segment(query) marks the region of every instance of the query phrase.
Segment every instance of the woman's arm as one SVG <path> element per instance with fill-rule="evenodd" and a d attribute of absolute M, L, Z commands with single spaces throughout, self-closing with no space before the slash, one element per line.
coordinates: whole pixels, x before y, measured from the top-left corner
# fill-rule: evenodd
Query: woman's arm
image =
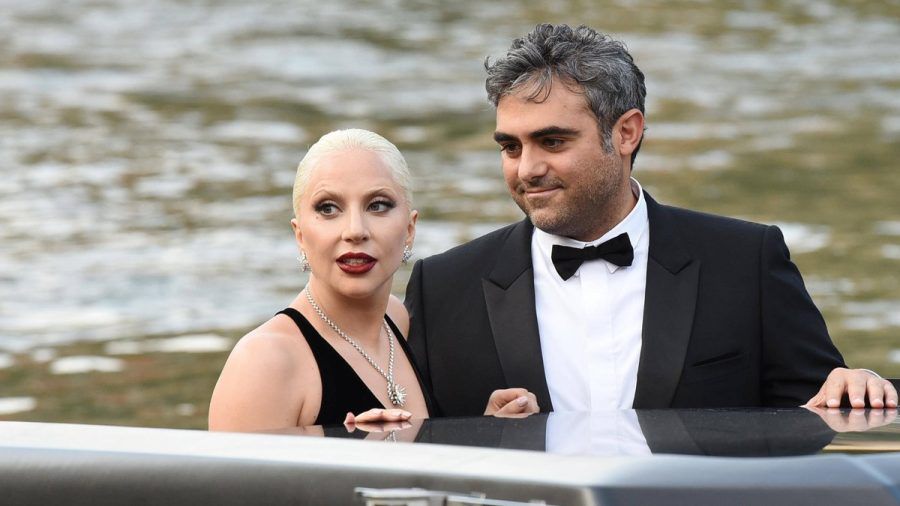
<path fill-rule="evenodd" d="M 301 371 L 303 357 L 298 354 L 296 346 L 292 346 L 290 340 L 297 337 L 263 332 L 257 329 L 240 340 L 228 358 L 214 390 L 210 404 L 209 417 L 209 430 L 214 431 L 258 431 L 297 426 L 299 417 L 306 395 L 303 386 Z"/>

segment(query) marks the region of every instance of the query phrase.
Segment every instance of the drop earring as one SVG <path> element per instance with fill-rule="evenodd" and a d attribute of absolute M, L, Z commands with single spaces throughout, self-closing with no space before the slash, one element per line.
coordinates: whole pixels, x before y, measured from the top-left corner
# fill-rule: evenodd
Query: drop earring
<path fill-rule="evenodd" d="M 403 250 L 402 257 L 402 264 L 406 264 L 412 256 L 412 252 L 409 246 L 405 245 Z"/>
<path fill-rule="evenodd" d="M 300 263 L 300 268 L 302 272 L 307 272 L 311 270 L 311 267 L 306 254 L 302 249 L 301 254 L 297 259 Z"/>

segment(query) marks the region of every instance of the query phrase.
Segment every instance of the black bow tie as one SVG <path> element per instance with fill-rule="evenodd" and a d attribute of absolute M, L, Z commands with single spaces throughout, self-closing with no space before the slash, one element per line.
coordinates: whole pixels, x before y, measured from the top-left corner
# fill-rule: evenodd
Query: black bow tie
<path fill-rule="evenodd" d="M 603 259 L 618 266 L 631 266 L 634 256 L 633 249 L 627 233 L 622 233 L 616 237 L 598 245 L 586 247 L 582 249 L 556 245 L 552 247 L 551 258 L 558 273 L 563 280 L 569 279 L 578 269 L 584 261 Z"/>

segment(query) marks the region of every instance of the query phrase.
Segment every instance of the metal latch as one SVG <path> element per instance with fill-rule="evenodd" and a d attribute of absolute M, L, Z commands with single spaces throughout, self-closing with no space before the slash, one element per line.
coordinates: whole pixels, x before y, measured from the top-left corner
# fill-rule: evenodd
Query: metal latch
<path fill-rule="evenodd" d="M 550 506 L 541 500 L 533 500 L 526 502 L 488 499 L 485 494 L 476 493 L 466 494 L 454 492 L 435 491 L 419 488 L 405 488 L 381 489 L 358 487 L 354 490 L 358 500 L 366 506 L 530 506 L 539 505 Z"/>

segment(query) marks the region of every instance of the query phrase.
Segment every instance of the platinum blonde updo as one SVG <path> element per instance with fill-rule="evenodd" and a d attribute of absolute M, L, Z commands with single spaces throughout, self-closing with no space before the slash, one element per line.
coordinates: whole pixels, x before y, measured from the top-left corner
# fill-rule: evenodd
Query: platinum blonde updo
<path fill-rule="evenodd" d="M 356 149 L 360 149 L 370 151 L 379 155 L 391 172 L 394 180 L 401 187 L 408 206 L 412 207 L 411 177 L 406 160 L 395 145 L 383 137 L 373 132 L 362 129 L 343 129 L 333 131 L 324 135 L 310 147 L 298 166 L 294 182 L 292 196 L 294 216 L 299 219 L 300 200 L 307 185 L 311 174 L 317 167 L 322 158 L 329 154 Z"/>

